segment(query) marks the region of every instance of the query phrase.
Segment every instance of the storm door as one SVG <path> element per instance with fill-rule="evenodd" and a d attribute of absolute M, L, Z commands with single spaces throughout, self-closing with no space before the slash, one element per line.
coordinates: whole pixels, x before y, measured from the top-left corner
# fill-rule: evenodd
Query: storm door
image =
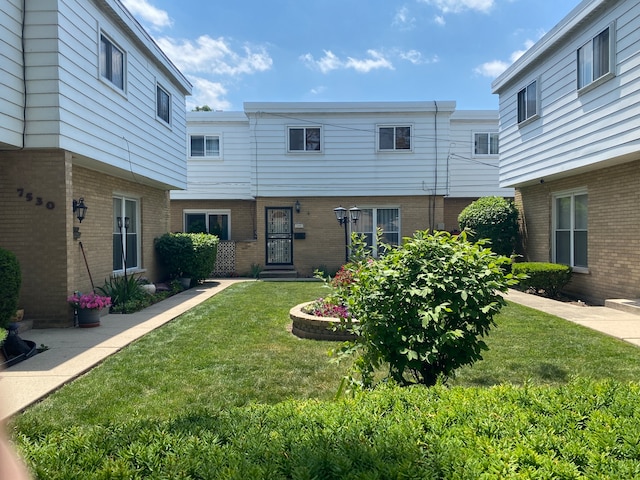
<path fill-rule="evenodd" d="M 278 208 L 266 207 L 266 265 L 293 265 L 293 244 L 292 240 L 293 236 L 292 213 L 292 208 L 288 207 Z"/>

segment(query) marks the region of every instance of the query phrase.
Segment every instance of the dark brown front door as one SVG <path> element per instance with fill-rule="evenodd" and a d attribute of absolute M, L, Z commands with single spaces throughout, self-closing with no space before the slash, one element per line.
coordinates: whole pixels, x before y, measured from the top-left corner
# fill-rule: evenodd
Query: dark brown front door
<path fill-rule="evenodd" d="M 292 211 L 292 207 L 284 207 L 278 208 L 270 207 L 266 207 L 266 265 L 293 265 L 293 244 L 292 240 L 293 236 Z"/>

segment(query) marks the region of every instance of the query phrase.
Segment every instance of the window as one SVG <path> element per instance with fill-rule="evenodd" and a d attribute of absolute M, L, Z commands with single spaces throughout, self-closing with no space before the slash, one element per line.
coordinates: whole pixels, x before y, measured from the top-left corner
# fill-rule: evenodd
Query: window
<path fill-rule="evenodd" d="M 321 151 L 321 140 L 320 142 L 321 132 L 319 127 L 289 127 L 289 151 Z"/>
<path fill-rule="evenodd" d="M 126 264 L 126 270 L 136 269 L 140 268 L 140 239 L 138 234 L 139 228 L 138 222 L 139 216 L 139 204 L 138 200 L 124 197 L 113 197 L 113 268 L 114 272 L 123 272 Z"/>
<path fill-rule="evenodd" d="M 537 81 L 534 81 L 526 87 L 518 92 L 517 101 L 518 119 L 518 123 L 521 123 L 537 115 L 537 103 L 538 105 Z"/>
<path fill-rule="evenodd" d="M 611 72 L 612 47 L 613 43 L 610 40 L 610 27 L 608 27 L 587 43 L 577 50 L 578 90 L 587 86 Z"/>
<path fill-rule="evenodd" d="M 220 137 L 216 135 L 190 135 L 190 157 L 220 157 Z"/>
<path fill-rule="evenodd" d="M 365 235 L 367 245 L 372 248 L 374 255 L 378 254 L 378 247 L 376 235 L 377 229 L 382 229 L 382 242 L 392 245 L 398 245 L 400 241 L 400 210 L 397 208 L 361 208 L 361 216 L 353 230 L 357 232 Z"/>
<path fill-rule="evenodd" d="M 474 155 L 498 155 L 499 133 L 474 133 Z"/>
<path fill-rule="evenodd" d="M 379 150 L 411 150 L 411 126 L 381 126 L 378 131 L 379 143 Z"/>
<path fill-rule="evenodd" d="M 122 90 L 124 89 L 124 53 L 103 35 L 101 35 L 100 42 L 100 72 L 101 76 L 109 81 L 118 88 Z"/>
<path fill-rule="evenodd" d="M 554 195 L 554 262 L 569 265 L 579 270 L 588 268 L 588 256 L 587 252 L 588 240 L 588 196 L 586 192 L 582 191 L 574 193 Z"/>
<path fill-rule="evenodd" d="M 168 92 L 158 85 L 157 86 L 157 117 L 167 123 L 170 123 L 170 96 Z"/>
<path fill-rule="evenodd" d="M 209 233 L 218 236 L 220 240 L 230 240 L 230 212 L 227 210 L 219 211 L 184 211 L 184 231 L 190 233 Z"/>

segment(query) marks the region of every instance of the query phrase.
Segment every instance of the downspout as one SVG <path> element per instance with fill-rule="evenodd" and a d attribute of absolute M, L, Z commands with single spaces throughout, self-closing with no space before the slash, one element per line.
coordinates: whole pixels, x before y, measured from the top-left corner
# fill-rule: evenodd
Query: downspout
<path fill-rule="evenodd" d="M 26 12 L 26 0 L 22 0 L 22 7 L 21 30 L 22 63 L 23 87 L 23 119 L 22 142 L 21 151 L 26 147 L 26 129 L 27 97 L 26 64 L 26 51 L 25 34 Z"/>
<path fill-rule="evenodd" d="M 430 229 L 432 233 L 435 228 L 436 194 L 437 196 L 438 178 L 438 137 L 437 116 L 439 112 L 437 101 L 434 100 L 435 111 L 434 120 L 435 151 L 435 161 L 434 184 L 434 191 L 431 200 L 430 225 Z"/>

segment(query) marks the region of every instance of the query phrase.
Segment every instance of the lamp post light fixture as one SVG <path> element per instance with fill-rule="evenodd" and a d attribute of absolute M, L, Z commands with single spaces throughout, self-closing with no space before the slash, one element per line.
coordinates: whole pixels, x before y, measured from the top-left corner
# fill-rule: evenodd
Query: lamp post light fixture
<path fill-rule="evenodd" d="M 349 259 L 349 245 L 348 224 L 353 222 L 354 226 L 360 218 L 361 214 L 361 210 L 355 206 L 354 206 L 348 210 L 341 206 L 334 209 L 335 214 L 340 226 L 344 226 L 345 240 L 345 263 L 348 263 Z"/>
<path fill-rule="evenodd" d="M 120 233 L 121 239 L 121 247 L 122 259 L 124 271 L 124 278 L 125 282 L 124 287 L 123 310 L 122 313 L 126 313 L 126 303 L 128 299 L 128 291 L 127 268 L 127 264 L 125 250 L 124 245 L 126 241 L 127 233 L 130 226 L 130 217 L 124 217 L 117 216 L 117 225 Z M 124 226 L 125 232 L 124 238 L 122 235 L 122 229 Z"/>

